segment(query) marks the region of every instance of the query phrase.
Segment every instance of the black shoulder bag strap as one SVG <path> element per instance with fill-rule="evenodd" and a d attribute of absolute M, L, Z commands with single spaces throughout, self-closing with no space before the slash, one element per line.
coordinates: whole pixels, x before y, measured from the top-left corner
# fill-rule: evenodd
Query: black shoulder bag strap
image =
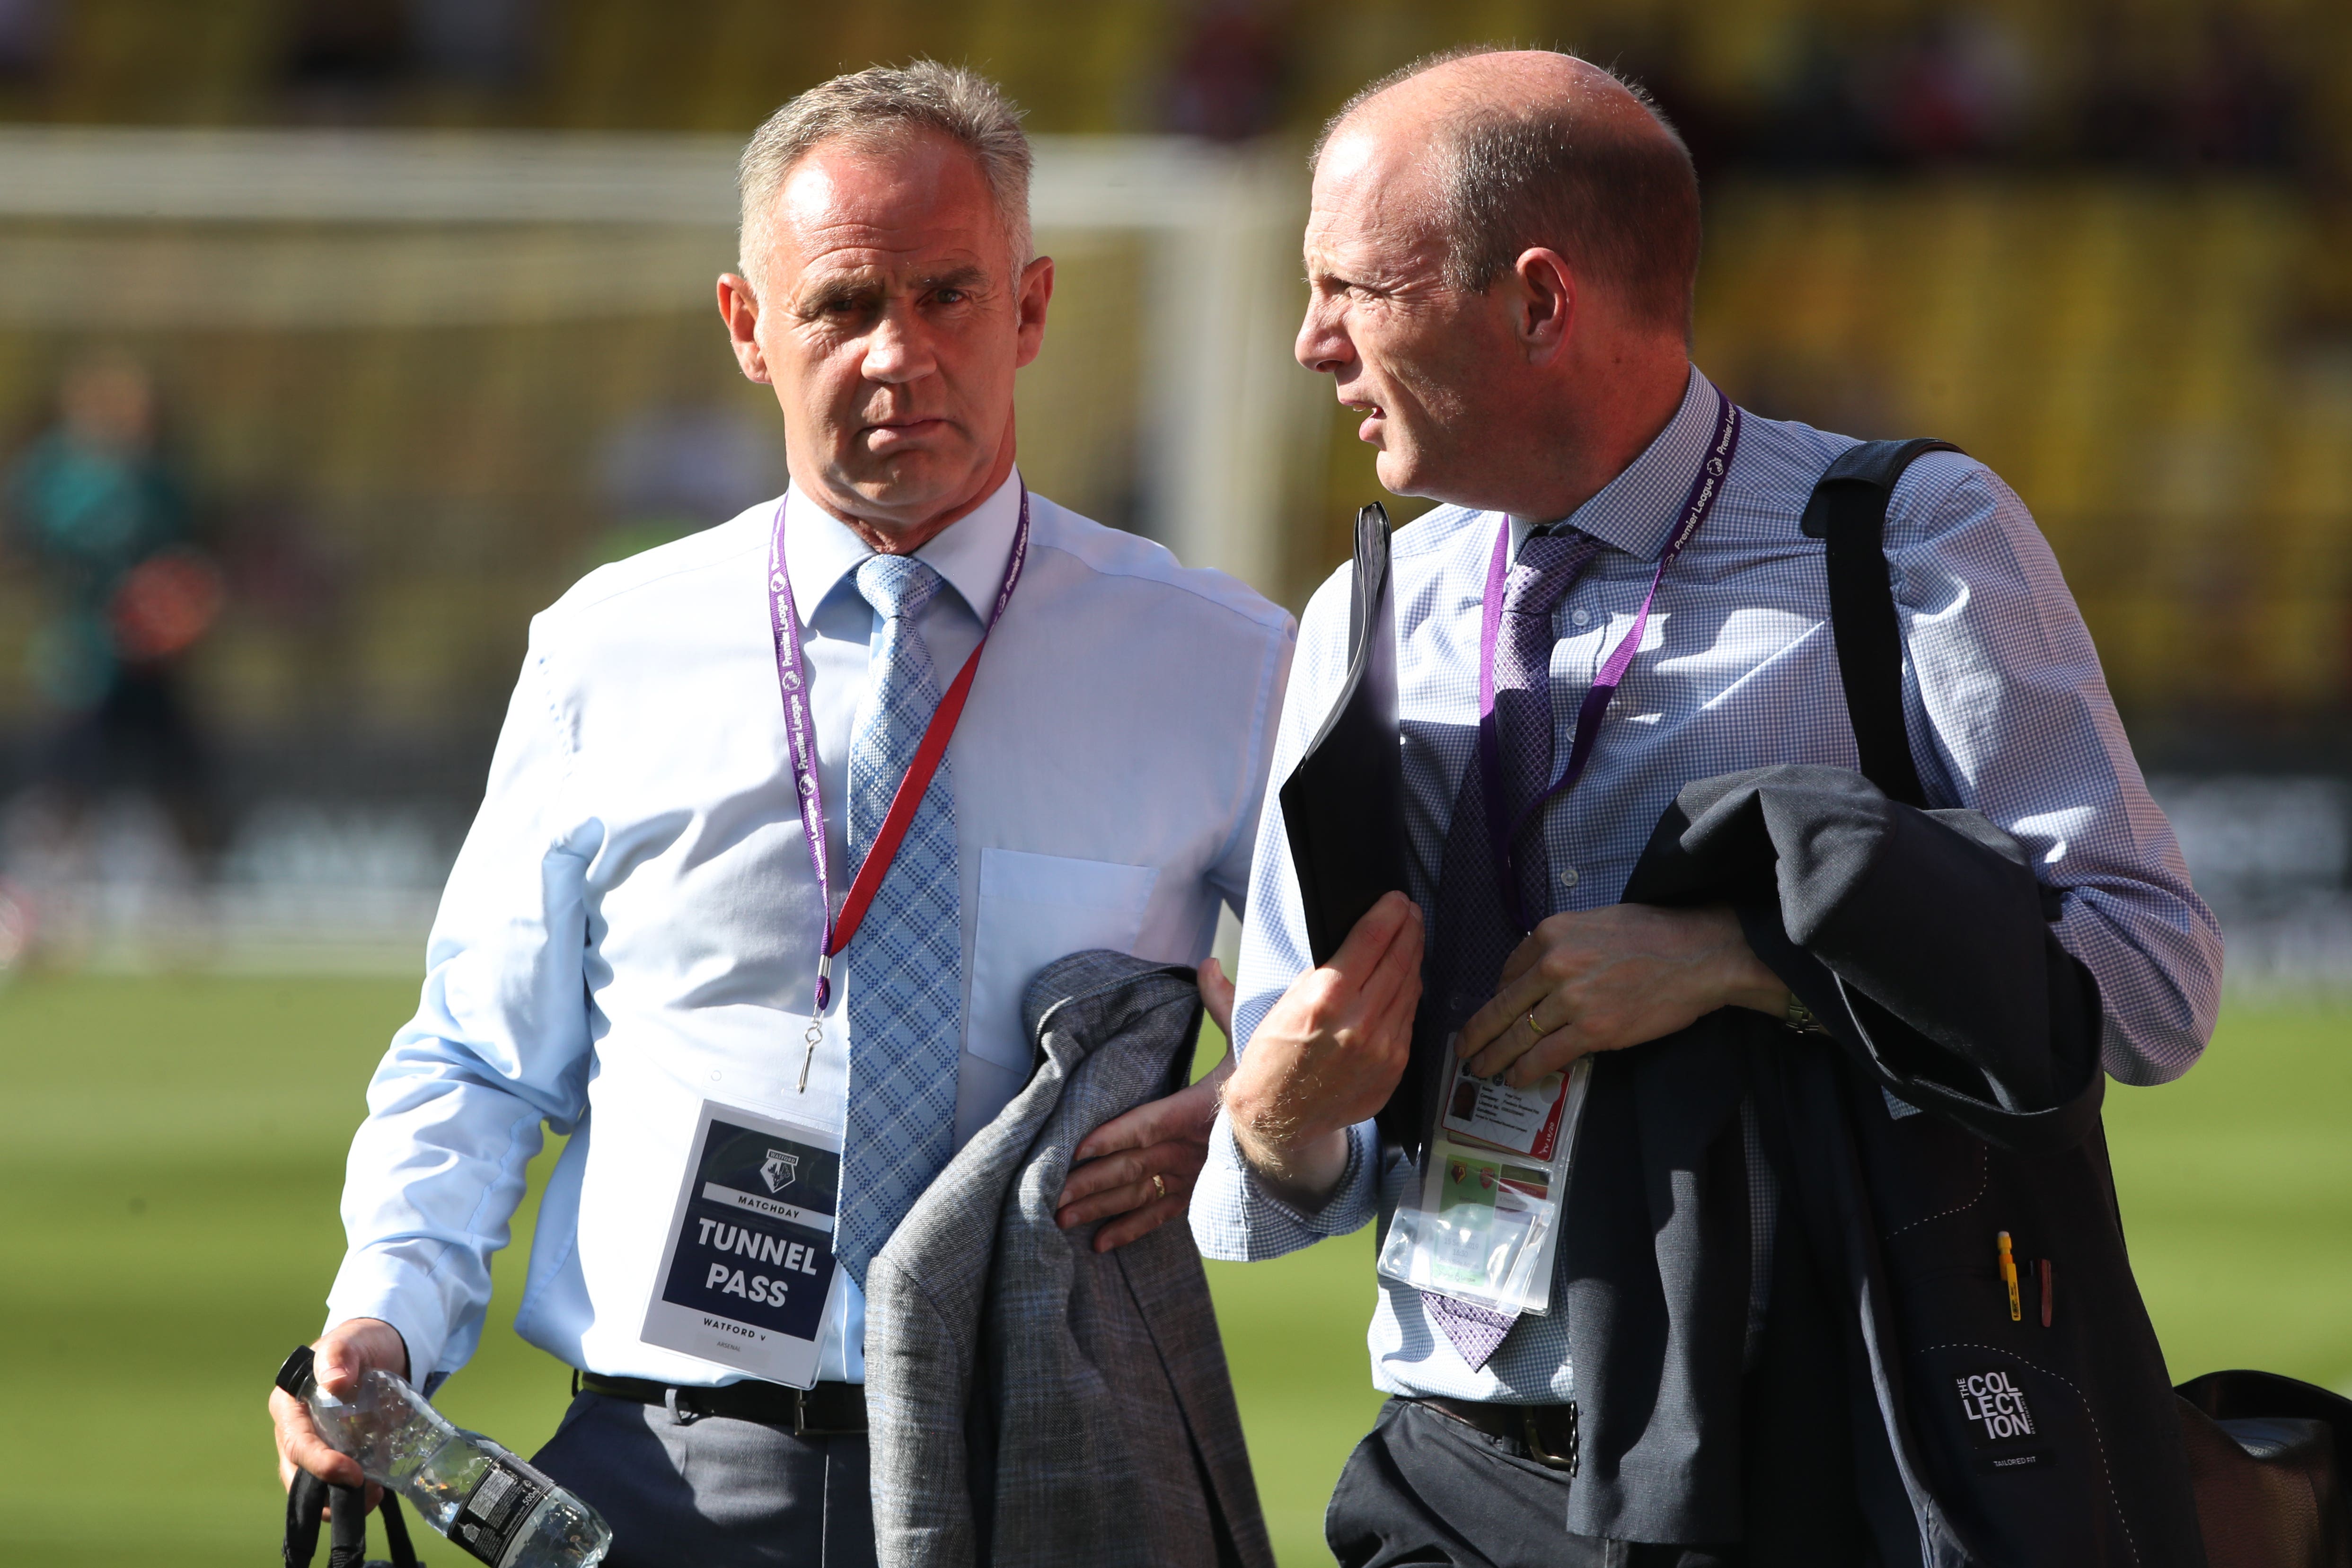
<path fill-rule="evenodd" d="M 1910 752 L 1902 700 L 1903 647 L 1884 546 L 1885 520 L 1893 489 L 1908 465 L 1927 452 L 1961 450 L 1939 438 L 1862 442 L 1833 459 L 1812 491 L 1801 524 L 1804 534 L 1824 540 L 1832 624 L 1847 708 L 1859 749 L 1860 771 L 1891 799 L 1922 808 L 1927 804 Z"/>
<path fill-rule="evenodd" d="M 379 1510 L 391 1555 L 388 1562 L 366 1559 L 366 1507 L 363 1489 L 331 1486 L 305 1471 L 298 1470 L 289 1492 L 282 1559 L 286 1568 L 308 1568 L 314 1559 L 322 1514 L 330 1504 L 334 1508 L 327 1568 L 421 1568 L 396 1499 L 387 1490 Z"/>

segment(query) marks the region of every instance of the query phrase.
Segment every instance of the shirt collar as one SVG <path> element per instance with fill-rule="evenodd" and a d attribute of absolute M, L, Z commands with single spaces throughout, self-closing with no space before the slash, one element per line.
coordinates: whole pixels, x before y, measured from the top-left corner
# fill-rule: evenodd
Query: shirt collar
<path fill-rule="evenodd" d="M 1017 467 L 987 500 L 916 552 L 916 556 L 933 567 L 978 618 L 984 621 L 1002 584 L 1017 522 L 1022 489 Z M 785 562 L 791 576 L 795 608 L 803 624 L 813 619 L 823 601 L 875 552 L 835 516 L 794 487 L 785 497 Z"/>
<path fill-rule="evenodd" d="M 1694 366 L 1690 367 L 1683 400 L 1660 433 L 1634 461 L 1564 520 L 1569 526 L 1637 558 L 1653 561 L 1660 555 L 1680 515 L 1681 506 L 1715 431 L 1717 406 L 1714 385 Z M 1549 520 L 1510 519 L 1514 556 L 1527 537 Z"/>

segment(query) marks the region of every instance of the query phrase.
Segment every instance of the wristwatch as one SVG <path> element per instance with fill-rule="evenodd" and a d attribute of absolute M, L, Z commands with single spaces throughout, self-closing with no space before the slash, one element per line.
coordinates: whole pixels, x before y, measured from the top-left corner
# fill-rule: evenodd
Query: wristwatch
<path fill-rule="evenodd" d="M 1784 1022 L 1791 1030 L 1801 1033 L 1827 1036 L 1832 1032 L 1791 990 L 1787 1003 Z"/>

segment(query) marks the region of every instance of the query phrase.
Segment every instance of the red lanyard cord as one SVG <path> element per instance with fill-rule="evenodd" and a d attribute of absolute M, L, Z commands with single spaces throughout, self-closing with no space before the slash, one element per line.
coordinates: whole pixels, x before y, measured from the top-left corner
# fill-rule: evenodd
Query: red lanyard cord
<path fill-rule="evenodd" d="M 823 1036 L 819 1019 L 831 1003 L 831 962 L 853 939 L 888 871 L 944 756 L 962 711 L 986 645 L 1020 578 L 1029 541 L 1031 509 L 1024 484 L 1004 577 L 977 644 L 940 700 L 862 863 L 854 875 L 837 919 L 834 914 L 821 784 L 807 694 L 808 682 L 802 647 L 802 631 L 786 565 L 784 533 L 788 503 L 779 503 L 772 532 L 768 581 L 772 637 L 791 763 L 804 836 L 824 915 L 801 1088 L 804 1090 L 814 1047 Z"/>

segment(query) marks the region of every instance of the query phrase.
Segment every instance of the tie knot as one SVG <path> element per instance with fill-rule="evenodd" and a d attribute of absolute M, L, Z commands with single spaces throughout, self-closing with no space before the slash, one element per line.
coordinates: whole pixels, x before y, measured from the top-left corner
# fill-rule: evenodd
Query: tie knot
<path fill-rule="evenodd" d="M 932 566 L 911 556 L 876 554 L 864 561 L 856 570 L 857 589 L 868 604 L 887 620 L 919 616 L 939 591 L 943 581 Z"/>
<path fill-rule="evenodd" d="M 1571 532 L 1530 534 L 1521 544 L 1506 583 L 1506 612 L 1548 618 L 1580 571 L 1599 549 L 1599 542 L 1586 533 Z"/>

